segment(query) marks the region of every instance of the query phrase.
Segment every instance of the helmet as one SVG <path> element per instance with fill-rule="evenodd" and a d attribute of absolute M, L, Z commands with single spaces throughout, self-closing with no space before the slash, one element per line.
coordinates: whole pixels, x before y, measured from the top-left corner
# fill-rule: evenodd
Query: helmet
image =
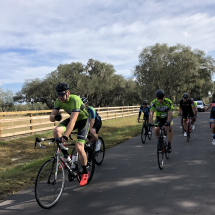
<path fill-rule="evenodd" d="M 65 91 L 69 89 L 69 85 L 66 83 L 61 82 L 59 83 L 55 86 L 56 91 L 59 92 Z"/>
<path fill-rule="evenodd" d="M 84 97 L 81 98 L 81 99 L 84 104 L 87 104 L 88 103 L 88 99 Z"/>
<path fill-rule="evenodd" d="M 155 95 L 157 96 L 155 97 L 162 98 L 166 95 L 165 94 L 164 90 L 160 89 L 158 90 L 157 90 Z"/>
<path fill-rule="evenodd" d="M 183 98 L 188 99 L 189 95 L 186 93 L 184 93 L 183 96 Z"/>
<path fill-rule="evenodd" d="M 147 100 L 143 100 L 143 104 L 148 104 L 148 101 Z"/>

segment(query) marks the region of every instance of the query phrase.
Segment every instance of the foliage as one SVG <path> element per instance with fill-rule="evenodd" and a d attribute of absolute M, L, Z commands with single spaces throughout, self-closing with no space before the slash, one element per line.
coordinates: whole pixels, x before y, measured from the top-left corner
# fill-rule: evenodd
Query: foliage
<path fill-rule="evenodd" d="M 198 97 L 196 96 L 204 97 L 208 96 L 208 92 L 212 89 L 211 76 L 215 70 L 215 61 L 210 57 L 206 57 L 204 52 L 200 50 L 196 50 L 192 51 L 191 48 L 180 44 L 173 46 L 168 47 L 167 44 L 157 44 L 143 49 L 139 56 L 139 64 L 135 68 L 134 75 L 143 92 L 146 99 L 151 100 L 155 97 L 156 90 L 161 89 L 165 90 L 166 96 L 175 102 L 177 102 L 182 98 L 183 93 L 188 92 L 190 95 L 190 97 Z"/>
<path fill-rule="evenodd" d="M 4 91 L 4 90 L 0 88 L 0 107 L 3 112 L 4 112 L 13 107 L 14 103 L 13 98 L 13 92 L 9 90 Z"/>
<path fill-rule="evenodd" d="M 49 109 L 53 109 L 54 101 L 56 100 L 55 85 L 60 82 L 67 82 L 70 86 L 70 93 L 78 95 L 87 97 L 89 101 L 90 105 L 97 107 L 101 106 L 131 105 L 138 104 L 140 99 L 137 97 L 138 85 L 131 79 L 125 79 L 120 75 L 116 75 L 113 65 L 95 60 L 91 59 L 90 58 L 86 66 L 79 62 L 75 63 L 59 65 L 56 70 L 47 75 L 44 80 L 37 79 L 31 80 L 27 80 L 24 84 L 20 93 L 19 91 L 14 98 L 16 102 L 32 102 L 30 103 L 40 102 L 47 105 Z"/>

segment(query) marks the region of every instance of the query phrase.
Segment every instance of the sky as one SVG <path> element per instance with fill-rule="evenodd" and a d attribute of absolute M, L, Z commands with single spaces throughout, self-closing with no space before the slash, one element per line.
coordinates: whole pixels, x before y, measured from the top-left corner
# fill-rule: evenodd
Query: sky
<path fill-rule="evenodd" d="M 43 79 L 46 75 L 55 70 L 61 64 L 68 64 L 74 62 L 80 62 L 85 65 L 90 58 L 103 62 L 112 64 L 116 70 L 116 74 L 120 74 L 127 78 L 132 76 L 132 72 L 134 68 L 138 63 L 138 56 L 144 48 L 160 43 L 165 43 L 171 46 L 179 43 L 184 45 L 189 46 L 193 49 L 199 49 L 205 51 L 206 55 L 210 55 L 215 58 L 215 0 L 143 0 L 75 0 L 37 0 L 33 1 L 21 0 L 0 0 L 0 88 L 11 90 L 15 93 L 22 89 L 23 84 L 26 80 L 38 78 Z"/>

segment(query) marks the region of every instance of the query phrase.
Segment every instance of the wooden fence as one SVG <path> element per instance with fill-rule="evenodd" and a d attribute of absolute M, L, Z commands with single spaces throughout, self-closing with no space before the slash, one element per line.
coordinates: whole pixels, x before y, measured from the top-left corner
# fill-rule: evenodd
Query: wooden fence
<path fill-rule="evenodd" d="M 60 122 L 50 122 L 49 117 L 52 110 L 45 110 L 41 111 L 29 111 L 7 112 L 0 112 L 0 140 L 5 137 L 9 137 L 19 135 L 28 134 L 32 134 L 34 133 L 52 129 Z M 111 107 L 95 108 L 101 117 L 103 121 L 106 120 L 114 119 L 118 118 L 131 116 L 135 115 L 138 116 L 139 106 L 123 106 L 119 107 Z M 70 116 L 62 110 L 62 116 L 64 120 Z"/>

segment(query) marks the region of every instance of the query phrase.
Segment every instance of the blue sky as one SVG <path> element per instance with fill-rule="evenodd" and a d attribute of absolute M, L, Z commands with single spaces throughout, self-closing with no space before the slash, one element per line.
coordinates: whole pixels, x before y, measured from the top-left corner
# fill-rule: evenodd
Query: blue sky
<path fill-rule="evenodd" d="M 79 62 L 86 64 L 88 59 L 92 58 L 96 60 L 113 64 L 117 74 L 121 74 L 125 77 L 131 77 L 134 66 L 138 63 L 138 56 L 143 48 L 159 43 L 166 43 L 170 46 L 179 43 L 199 49 L 204 50 L 206 54 L 215 58 L 215 0 L 209 0 L 202 1 L 198 0 L 159 0 L 155 1 L 151 0 L 121 0 L 117 1 L 113 0 L 43 0 L 30 1 L 22 0 L 2 0 L 0 3 L 0 87 L 16 92 L 21 89 L 23 82 L 28 79 L 44 78 L 46 74 L 56 70 L 58 65 L 74 62 Z"/>

